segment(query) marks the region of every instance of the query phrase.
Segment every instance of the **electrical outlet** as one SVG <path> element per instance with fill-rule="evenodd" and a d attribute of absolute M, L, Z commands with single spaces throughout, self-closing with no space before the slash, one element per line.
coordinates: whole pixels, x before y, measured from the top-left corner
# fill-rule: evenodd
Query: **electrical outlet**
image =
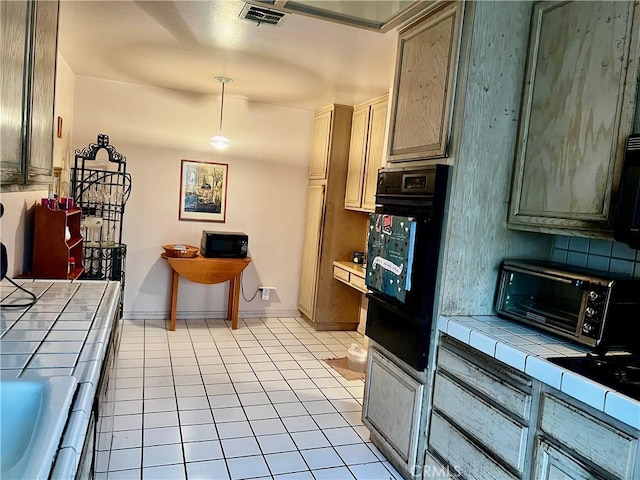
<path fill-rule="evenodd" d="M 268 301 L 270 297 L 270 291 L 272 290 L 276 290 L 272 287 L 266 287 L 262 286 L 258 288 L 261 290 L 261 300 L 266 301 Z"/>

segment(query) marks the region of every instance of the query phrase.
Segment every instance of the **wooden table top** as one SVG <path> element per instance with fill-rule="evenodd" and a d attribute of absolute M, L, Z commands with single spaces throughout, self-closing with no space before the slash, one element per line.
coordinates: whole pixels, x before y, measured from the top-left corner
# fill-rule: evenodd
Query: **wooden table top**
<path fill-rule="evenodd" d="M 237 258 L 207 258 L 199 255 L 192 258 L 188 258 L 168 257 L 165 253 L 161 253 L 161 257 L 167 260 L 172 269 L 181 276 L 189 280 L 197 283 L 210 284 L 221 283 L 239 275 L 251 262 L 251 257 Z"/>

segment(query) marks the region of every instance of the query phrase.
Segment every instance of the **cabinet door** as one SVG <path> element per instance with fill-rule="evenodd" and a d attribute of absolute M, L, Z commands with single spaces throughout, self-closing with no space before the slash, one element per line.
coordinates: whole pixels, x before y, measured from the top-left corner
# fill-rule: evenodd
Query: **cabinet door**
<path fill-rule="evenodd" d="M 535 4 L 532 21 L 527 70 L 508 224 L 514 228 L 542 231 L 605 231 L 610 229 L 612 196 L 617 188 L 624 151 L 624 142 L 632 127 L 637 77 L 638 35 L 631 30 L 635 2 L 558 2 L 554 1 Z"/>
<path fill-rule="evenodd" d="M 312 147 L 309 171 L 309 180 L 321 180 L 326 178 L 327 174 L 330 141 L 331 135 L 332 116 L 333 112 L 332 109 L 326 109 L 317 113 L 314 120 L 312 140 Z"/>
<path fill-rule="evenodd" d="M 347 178 L 345 193 L 345 207 L 359 209 L 362 203 L 363 181 L 367 151 L 367 143 L 369 127 L 369 119 L 370 105 L 364 105 L 354 110 L 352 123 Z"/>
<path fill-rule="evenodd" d="M 536 449 L 534 478 L 538 480 L 598 480 L 601 478 L 590 471 L 566 453 L 556 448 L 543 440 L 539 442 Z"/>
<path fill-rule="evenodd" d="M 452 2 L 426 16 L 399 33 L 399 38 L 389 141 L 389 161 L 444 157 L 446 153 L 449 134 L 454 86 L 460 40 L 460 19 L 463 7 L 462 2 Z"/>
<path fill-rule="evenodd" d="M 2 160 L 0 164 L 1 175 L 0 183 L 4 185 L 24 183 L 23 145 L 25 110 L 25 99 L 23 95 L 27 72 L 26 66 L 27 26 L 31 8 L 30 3 L 22 1 L 2 1 L 0 5 L 0 23 L 2 42 L 2 75 L 1 95 L 2 115 L 1 130 Z"/>
<path fill-rule="evenodd" d="M 388 106 L 388 96 L 385 96 L 382 100 L 371 105 L 367 157 L 362 198 L 362 209 L 371 212 L 375 211 L 375 195 L 377 186 L 378 170 L 384 165 L 384 143 L 386 131 L 386 122 Z"/>
<path fill-rule="evenodd" d="M 58 1 L 36 1 L 35 6 L 34 30 L 32 56 L 32 78 L 30 90 L 31 117 L 27 158 L 28 162 L 27 173 L 27 183 L 36 184 L 48 184 L 51 180 L 53 157 L 53 150 L 54 98 L 57 46 L 58 8 Z"/>
<path fill-rule="evenodd" d="M 325 187 L 321 185 L 308 186 L 307 195 L 307 208 L 303 249 L 302 266 L 299 290 L 298 307 L 302 313 L 312 320 L 315 302 L 318 271 L 319 251 L 322 232 L 322 222 L 324 203 L 324 197 Z"/>
<path fill-rule="evenodd" d="M 384 437 L 407 465 L 410 472 L 416 462 L 418 432 L 420 421 L 424 386 L 410 376 L 376 350 L 370 348 L 363 407 L 363 421 L 370 429 L 374 429 Z"/>

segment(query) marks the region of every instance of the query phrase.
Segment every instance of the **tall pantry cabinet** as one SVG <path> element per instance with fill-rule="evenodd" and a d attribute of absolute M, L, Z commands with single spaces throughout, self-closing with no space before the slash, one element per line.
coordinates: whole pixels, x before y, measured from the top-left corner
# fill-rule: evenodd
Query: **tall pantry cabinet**
<path fill-rule="evenodd" d="M 362 250 L 367 226 L 368 217 L 360 213 L 344 210 L 344 203 L 353 107 L 341 105 L 332 105 L 315 112 L 310 165 L 302 264 L 299 290 L 298 307 L 305 319 L 317 330 L 355 330 L 358 324 L 361 293 L 333 279 L 333 261 L 350 258 L 351 252 Z"/>

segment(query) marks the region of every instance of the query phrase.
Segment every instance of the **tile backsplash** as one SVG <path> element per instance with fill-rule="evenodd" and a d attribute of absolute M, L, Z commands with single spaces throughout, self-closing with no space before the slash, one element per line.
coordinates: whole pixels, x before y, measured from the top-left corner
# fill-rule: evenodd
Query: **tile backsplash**
<path fill-rule="evenodd" d="M 558 235 L 554 237 L 551 255 L 551 260 L 556 262 L 602 270 L 614 273 L 624 273 L 640 278 L 640 250 L 633 249 L 625 244 L 611 240 L 593 239 L 578 237 L 568 237 Z"/>

